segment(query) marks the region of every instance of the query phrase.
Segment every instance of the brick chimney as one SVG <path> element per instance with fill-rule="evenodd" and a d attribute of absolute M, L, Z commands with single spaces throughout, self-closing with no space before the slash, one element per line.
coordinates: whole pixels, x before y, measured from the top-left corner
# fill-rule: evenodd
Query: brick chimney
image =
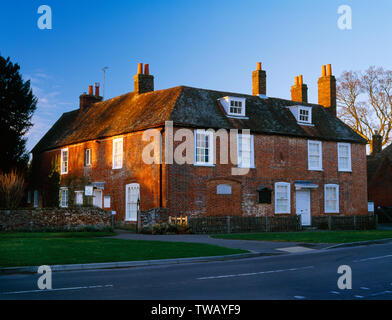
<path fill-rule="evenodd" d="M 295 83 L 291 88 L 291 100 L 298 102 L 302 102 L 307 103 L 308 101 L 308 89 L 307 85 L 303 83 L 303 76 L 301 75 L 296 77 L 295 78 Z"/>
<path fill-rule="evenodd" d="M 258 62 L 257 64 L 257 68 L 252 74 L 253 91 L 253 95 L 258 96 L 260 95 L 265 96 L 266 94 L 266 71 L 262 70 L 261 63 L 262 62 Z"/>
<path fill-rule="evenodd" d="M 331 64 L 326 65 L 328 66 L 322 65 L 322 75 L 318 81 L 318 103 L 326 108 L 332 115 L 336 116 L 336 78 L 332 75 L 332 71 Z"/>
<path fill-rule="evenodd" d="M 80 109 L 79 107 L 80 112 L 82 112 L 89 108 L 92 104 L 98 102 L 102 101 L 102 97 L 100 96 L 99 95 L 99 83 L 95 83 L 95 96 L 93 93 L 93 86 L 91 85 L 89 86 L 88 91 L 90 93 L 84 93 L 79 97 L 80 99 Z"/>
<path fill-rule="evenodd" d="M 149 74 L 149 66 L 147 63 L 144 67 L 144 74 L 143 71 L 143 63 L 139 63 L 138 66 L 138 73 L 133 77 L 134 79 L 134 92 L 138 94 L 146 93 L 147 92 L 154 91 L 154 78 L 153 76 Z"/>
<path fill-rule="evenodd" d="M 382 150 L 382 136 L 377 132 L 379 131 L 375 131 L 374 135 L 372 137 L 372 151 L 371 155 L 374 155 L 381 152 Z"/>

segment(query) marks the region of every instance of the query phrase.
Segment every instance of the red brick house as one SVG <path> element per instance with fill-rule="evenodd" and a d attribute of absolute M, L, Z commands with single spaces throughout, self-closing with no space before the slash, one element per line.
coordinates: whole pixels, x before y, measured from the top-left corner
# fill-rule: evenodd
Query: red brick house
<path fill-rule="evenodd" d="M 135 221 L 138 199 L 141 211 L 156 208 L 168 208 L 170 215 L 223 215 L 264 216 L 301 214 L 303 225 L 311 225 L 312 216 L 329 215 L 367 215 L 366 141 L 336 117 L 336 81 L 329 66 L 323 66 L 322 75 L 318 82 L 319 104 L 308 104 L 307 99 L 307 88 L 300 75 L 291 89 L 292 100 L 266 97 L 266 74 L 259 63 L 252 75 L 253 95 L 218 91 L 182 86 L 154 91 L 154 77 L 139 64 L 138 74 L 134 76 L 134 91 L 103 102 L 97 86 L 95 94 L 91 85 L 88 93 L 80 95 L 80 108 L 64 114 L 32 150 L 36 200 L 36 206 L 46 206 L 44 178 L 48 176 L 54 159 L 59 158 L 61 173 L 60 206 L 86 203 L 92 191 L 93 204 L 117 212 L 116 221 Z M 179 148 L 186 138 L 178 137 L 182 128 L 194 133 L 194 161 L 183 164 L 167 161 L 170 152 L 168 143 L 174 139 L 173 149 Z M 162 160 L 148 165 L 141 156 L 150 141 L 142 141 L 143 134 L 151 128 L 156 129 L 162 139 Z M 223 150 L 222 138 L 206 130 L 222 131 L 249 129 L 251 133 L 228 150 Z M 234 162 L 223 164 L 221 150 L 229 153 Z M 232 168 L 248 168 L 246 174 L 235 175 Z M 173 128 L 165 125 L 169 120 Z"/>

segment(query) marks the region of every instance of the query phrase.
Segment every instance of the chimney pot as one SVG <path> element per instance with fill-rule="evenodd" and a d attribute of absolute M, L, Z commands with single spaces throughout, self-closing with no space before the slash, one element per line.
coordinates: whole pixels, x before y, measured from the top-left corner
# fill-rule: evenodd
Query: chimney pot
<path fill-rule="evenodd" d="M 149 64 L 145 64 L 144 69 L 144 73 L 145 75 L 149 75 Z"/>
<path fill-rule="evenodd" d="M 88 89 L 89 95 L 93 95 L 93 86 L 91 85 L 89 85 L 89 91 Z"/>
<path fill-rule="evenodd" d="M 303 85 L 303 75 L 300 75 L 299 78 L 299 85 Z"/>
<path fill-rule="evenodd" d="M 295 86 L 299 85 L 299 80 L 297 75 L 295 78 L 294 86 L 295 84 Z"/>
<path fill-rule="evenodd" d="M 328 64 L 327 67 L 327 76 L 332 76 L 332 69 L 331 64 Z"/>
<path fill-rule="evenodd" d="M 262 70 L 262 67 L 261 62 L 257 62 L 257 70 Z"/>
<path fill-rule="evenodd" d="M 291 100 L 293 101 L 307 103 L 308 101 L 308 89 L 307 85 L 303 83 L 303 77 L 304 76 L 300 75 L 295 77 L 295 83 L 291 88 Z"/>
<path fill-rule="evenodd" d="M 137 74 L 143 74 L 143 63 L 138 63 L 138 70 Z"/>
<path fill-rule="evenodd" d="M 324 64 L 322 67 L 322 77 L 325 77 L 326 75 L 326 67 Z"/>

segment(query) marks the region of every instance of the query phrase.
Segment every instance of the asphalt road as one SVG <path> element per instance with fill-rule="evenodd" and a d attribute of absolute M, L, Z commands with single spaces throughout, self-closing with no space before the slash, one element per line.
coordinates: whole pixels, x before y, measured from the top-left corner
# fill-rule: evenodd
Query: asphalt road
<path fill-rule="evenodd" d="M 319 299 L 388 299 L 392 299 L 392 243 L 326 250 L 317 250 L 299 253 L 239 260 L 137 268 L 62 272 L 54 272 L 52 282 L 53 290 L 39 290 L 37 286 L 38 275 L 24 274 L 0 276 L 0 299 L 132 299 L 185 300 L 189 299 L 202 300 L 217 299 L 221 300 L 232 299 L 285 299 L 296 300 Z M 337 272 L 340 265 L 349 265 L 352 270 L 352 290 L 340 290 L 336 282 L 341 275 Z"/>

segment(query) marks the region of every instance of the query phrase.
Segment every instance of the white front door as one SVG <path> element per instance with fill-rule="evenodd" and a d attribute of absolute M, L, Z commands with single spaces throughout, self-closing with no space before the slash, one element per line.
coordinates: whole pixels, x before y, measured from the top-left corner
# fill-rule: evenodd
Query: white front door
<path fill-rule="evenodd" d="M 93 206 L 100 207 L 98 208 L 102 208 L 102 190 L 96 189 L 95 189 L 93 193 Z"/>
<path fill-rule="evenodd" d="M 296 214 L 301 216 L 301 220 L 302 226 L 310 226 L 311 224 L 311 219 L 310 198 L 310 190 L 299 190 L 297 191 L 296 192 Z"/>
<path fill-rule="evenodd" d="M 138 201 L 140 198 L 140 188 L 139 184 L 135 183 L 131 184 L 126 185 L 126 209 L 125 220 L 128 221 L 137 221 L 137 209 Z"/>

